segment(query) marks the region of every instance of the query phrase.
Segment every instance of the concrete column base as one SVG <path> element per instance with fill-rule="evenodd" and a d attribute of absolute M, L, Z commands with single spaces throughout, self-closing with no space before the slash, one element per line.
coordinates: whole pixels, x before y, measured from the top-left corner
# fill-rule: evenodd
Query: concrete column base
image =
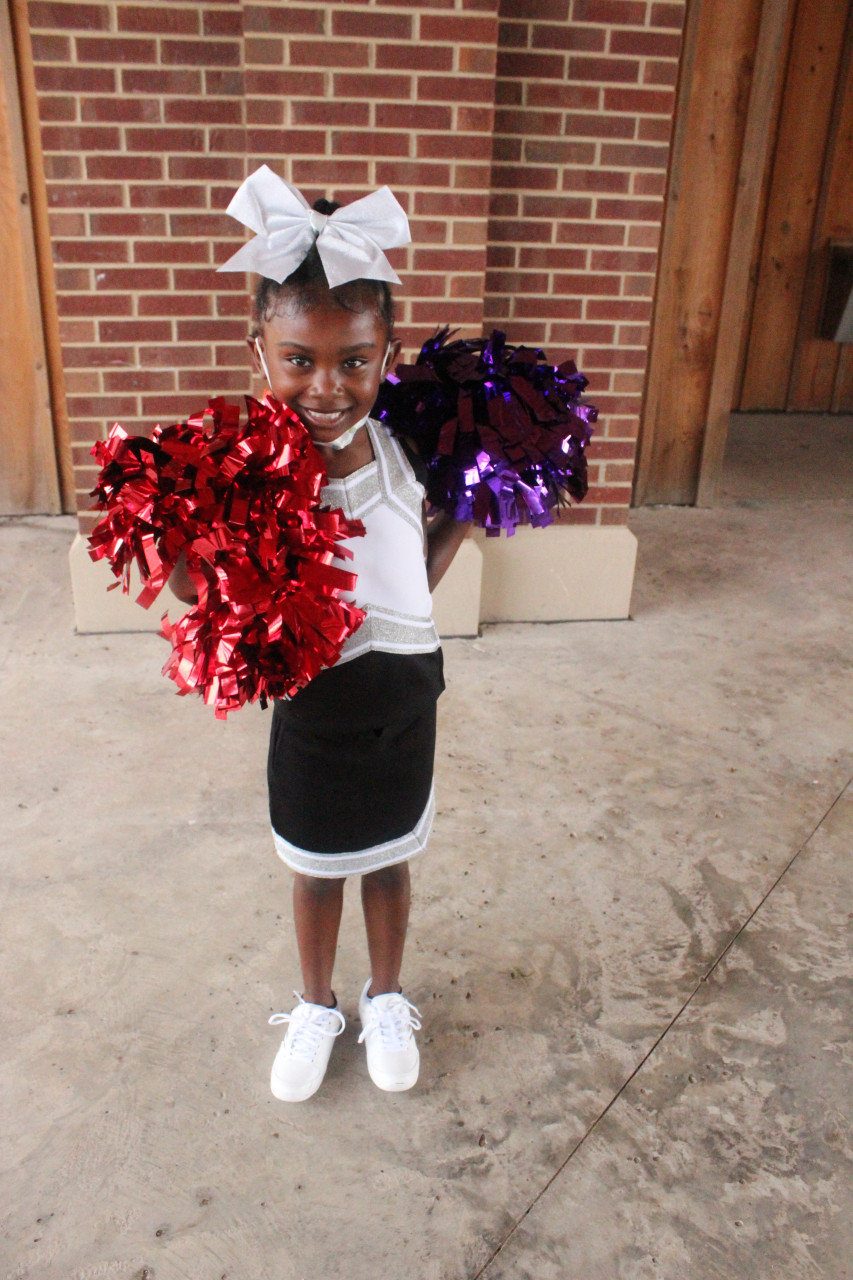
<path fill-rule="evenodd" d="M 636 537 L 625 527 L 554 526 L 543 530 L 522 527 L 512 537 L 488 538 L 479 531 L 464 542 L 449 570 L 433 595 L 434 616 L 440 636 L 475 636 L 481 622 L 560 621 L 628 618 L 637 548 Z M 167 587 L 148 611 L 134 603 L 140 589 L 138 575 L 132 574 L 132 592 L 125 596 L 119 588 L 107 590 L 115 580 L 104 561 L 93 562 L 88 555 L 86 540 L 78 533 L 69 552 L 77 632 L 159 631 L 161 616 L 167 609 L 174 620 L 186 609 Z"/>

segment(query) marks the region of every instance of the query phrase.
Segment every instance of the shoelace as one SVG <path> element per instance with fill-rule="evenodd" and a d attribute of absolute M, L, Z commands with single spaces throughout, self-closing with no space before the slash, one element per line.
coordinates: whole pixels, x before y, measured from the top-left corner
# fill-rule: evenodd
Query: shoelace
<path fill-rule="evenodd" d="M 401 994 L 395 994 L 381 1009 L 372 1004 L 369 1007 L 369 1019 L 357 1040 L 360 1045 L 366 1036 L 374 1027 L 378 1027 L 383 1049 L 393 1052 L 399 1052 L 406 1049 L 413 1031 L 422 1029 L 419 1010 Z"/>
<path fill-rule="evenodd" d="M 294 990 L 299 1003 L 292 1013 L 278 1013 L 271 1016 L 268 1021 L 273 1026 L 291 1023 L 293 1033 L 289 1046 L 289 1056 L 309 1062 L 313 1061 L 318 1046 L 323 1036 L 336 1037 L 342 1033 L 346 1024 L 345 1019 L 339 1010 L 309 1004 Z M 339 1022 L 338 1030 L 330 1030 L 324 1023 L 327 1015 L 333 1015 Z"/>

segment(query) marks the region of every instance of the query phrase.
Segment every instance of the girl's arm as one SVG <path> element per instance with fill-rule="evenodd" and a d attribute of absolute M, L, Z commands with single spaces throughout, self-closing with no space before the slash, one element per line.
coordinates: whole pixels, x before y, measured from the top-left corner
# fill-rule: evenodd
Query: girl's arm
<path fill-rule="evenodd" d="M 198 600 L 198 592 L 187 570 L 185 554 L 181 553 L 169 578 L 168 585 L 177 598 L 186 604 L 196 604 Z"/>
<path fill-rule="evenodd" d="M 471 527 L 471 521 L 457 521 L 441 511 L 425 525 L 427 575 L 429 590 L 432 592 L 447 570 Z"/>

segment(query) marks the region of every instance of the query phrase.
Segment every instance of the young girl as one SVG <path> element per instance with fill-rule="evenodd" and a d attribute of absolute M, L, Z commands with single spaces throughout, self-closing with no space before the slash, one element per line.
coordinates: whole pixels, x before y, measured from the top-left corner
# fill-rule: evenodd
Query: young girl
<path fill-rule="evenodd" d="M 354 555 L 340 565 L 358 575 L 353 597 L 367 617 L 344 645 L 340 659 L 291 699 L 274 704 L 268 765 L 270 812 L 276 851 L 294 872 L 293 911 L 304 990 L 291 1014 L 274 1014 L 271 1024 L 290 1023 L 272 1068 L 271 1090 L 278 1099 L 298 1102 L 311 1096 L 322 1083 L 334 1040 L 346 1026 L 331 985 L 346 876 L 359 874 L 371 974 L 361 993 L 359 1009 L 370 1077 L 381 1090 L 411 1089 L 418 1077 L 417 1010 L 402 994 L 399 983 L 410 905 L 409 858 L 425 848 L 434 816 L 433 771 L 437 699 L 444 688 L 440 642 L 431 619 L 430 593 L 450 564 L 469 526 L 440 515 L 426 525 L 424 495 L 425 468 L 409 444 L 369 416 L 382 380 L 397 358 L 401 344 L 393 338 L 393 302 L 387 280 L 397 279 L 381 251 L 381 231 L 359 209 L 375 196 L 347 207 L 337 225 L 330 218 L 340 206 L 321 200 L 301 219 L 310 229 L 308 253 L 280 283 L 270 277 L 275 231 L 303 198 L 279 180 L 279 197 L 268 170 L 262 226 L 239 213 L 260 234 L 234 258 L 234 269 L 245 269 L 246 251 L 263 238 L 261 264 L 269 272 L 258 283 L 250 345 L 255 371 L 264 375 L 273 395 L 297 413 L 327 465 L 324 504 L 364 523 L 365 535 L 345 542 Z M 323 249 L 333 234 L 367 274 L 331 286 L 342 270 Z M 195 600 L 195 590 L 180 565 L 171 583 L 182 599 Z M 385 239 L 384 245 L 409 242 L 405 216 L 395 200 L 406 238 Z M 356 244 L 359 220 L 369 243 Z"/>

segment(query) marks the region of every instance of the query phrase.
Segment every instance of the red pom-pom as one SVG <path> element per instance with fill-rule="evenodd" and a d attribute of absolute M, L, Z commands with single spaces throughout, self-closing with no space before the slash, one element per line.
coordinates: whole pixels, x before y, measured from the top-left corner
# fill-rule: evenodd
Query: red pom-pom
<path fill-rule="evenodd" d="M 286 407 L 268 395 L 262 404 L 247 397 L 248 419 L 241 425 L 239 410 L 218 398 L 187 422 L 154 431 L 151 438 L 129 437 L 118 424 L 92 451 L 102 468 L 93 496 L 106 514 L 89 537 L 91 558 L 106 559 L 127 592 L 131 563 L 137 564 L 144 587 L 137 601 L 147 608 L 156 599 L 183 552 L 199 601 L 174 624 L 164 614 L 162 634 L 172 642 L 172 652 L 164 668 L 182 693 L 199 692 L 219 718 L 248 701 L 291 696 L 338 659 L 343 643 L 362 623 L 364 612 L 341 599 L 341 592 L 353 590 L 356 577 L 331 562 L 352 555 L 339 541 L 365 533 L 361 523 L 320 507 L 320 492 L 327 479 L 324 465 L 300 420 Z"/>

